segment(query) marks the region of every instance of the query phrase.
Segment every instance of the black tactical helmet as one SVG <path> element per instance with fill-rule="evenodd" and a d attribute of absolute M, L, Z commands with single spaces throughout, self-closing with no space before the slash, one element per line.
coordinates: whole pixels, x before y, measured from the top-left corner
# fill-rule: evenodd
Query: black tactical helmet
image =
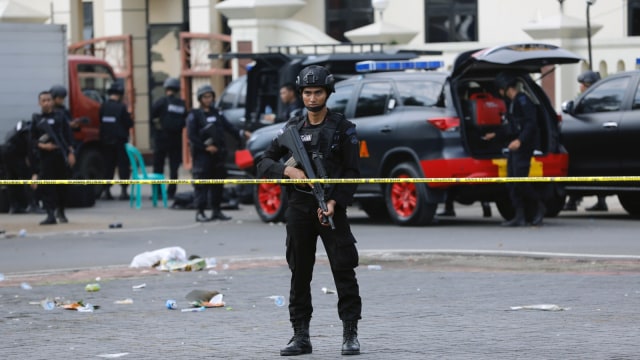
<path fill-rule="evenodd" d="M 302 69 L 296 79 L 296 86 L 299 93 L 306 87 L 321 87 L 325 88 L 328 94 L 335 92 L 334 83 L 335 85 L 335 80 L 332 74 L 324 67 L 316 65 L 312 65 Z"/>
<path fill-rule="evenodd" d="M 582 73 L 578 76 L 577 81 L 586 85 L 591 85 L 600 80 L 601 78 L 599 73 L 591 70 L 587 70 Z"/>
<path fill-rule="evenodd" d="M 197 90 L 197 99 L 200 100 L 202 96 L 208 93 L 211 93 L 215 99 L 216 94 L 215 93 L 215 92 L 210 85 L 202 85 L 204 86 L 200 86 Z"/>
<path fill-rule="evenodd" d="M 518 80 L 517 76 L 511 72 L 504 71 L 497 74 L 494 80 L 495 85 L 498 90 L 505 90 L 509 87 L 513 87 L 517 85 Z"/>
<path fill-rule="evenodd" d="M 179 91 L 180 89 L 180 81 L 176 78 L 167 78 L 164 82 L 163 87 L 166 89 L 172 89 L 176 91 Z"/>
<path fill-rule="evenodd" d="M 123 95 L 125 91 L 124 88 L 121 83 L 117 82 L 113 82 L 107 91 L 108 94 L 114 94 Z"/>
<path fill-rule="evenodd" d="M 49 92 L 51 93 L 52 98 L 65 98 L 67 95 L 67 91 L 65 87 L 61 85 L 56 85 L 52 86 Z"/>

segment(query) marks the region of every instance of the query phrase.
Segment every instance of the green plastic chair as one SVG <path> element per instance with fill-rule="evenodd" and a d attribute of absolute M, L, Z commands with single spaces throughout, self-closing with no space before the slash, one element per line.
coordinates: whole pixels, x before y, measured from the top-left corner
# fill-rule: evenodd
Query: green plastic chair
<path fill-rule="evenodd" d="M 147 173 L 143 157 L 139 150 L 130 143 L 126 143 L 125 148 L 131 164 L 132 172 L 132 180 L 164 180 L 165 178 L 163 174 L 155 173 Z M 141 184 L 132 184 L 130 194 L 130 207 L 133 207 L 135 200 L 135 205 L 137 209 L 141 209 L 141 202 L 142 198 L 141 189 Z M 160 188 L 164 207 L 167 208 L 167 195 L 166 184 L 163 183 L 158 186 L 152 185 L 152 198 L 153 206 L 157 208 L 158 192 L 158 188 Z"/>

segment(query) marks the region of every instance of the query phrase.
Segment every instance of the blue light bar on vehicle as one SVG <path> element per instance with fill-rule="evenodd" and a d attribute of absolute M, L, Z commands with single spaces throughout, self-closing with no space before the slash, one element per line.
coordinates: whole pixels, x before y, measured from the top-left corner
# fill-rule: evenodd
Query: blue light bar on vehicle
<path fill-rule="evenodd" d="M 420 70 L 434 70 L 443 67 L 444 65 L 443 61 L 364 61 L 356 63 L 356 72 L 392 71 L 399 71 L 411 69 Z"/>

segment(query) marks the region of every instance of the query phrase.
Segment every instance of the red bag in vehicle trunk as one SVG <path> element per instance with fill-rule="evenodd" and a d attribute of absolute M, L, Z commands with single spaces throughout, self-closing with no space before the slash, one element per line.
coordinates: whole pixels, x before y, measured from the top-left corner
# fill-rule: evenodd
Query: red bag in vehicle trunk
<path fill-rule="evenodd" d="M 490 93 L 485 92 L 481 93 L 470 94 L 469 100 L 471 105 L 471 115 L 476 125 L 481 126 L 493 126 L 500 125 L 502 114 L 506 112 L 506 107 L 504 101 L 501 99 L 495 97 Z"/>

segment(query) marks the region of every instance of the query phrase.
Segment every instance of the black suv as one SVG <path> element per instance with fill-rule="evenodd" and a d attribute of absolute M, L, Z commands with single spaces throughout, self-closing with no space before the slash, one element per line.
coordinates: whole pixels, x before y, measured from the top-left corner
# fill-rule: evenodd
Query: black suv
<path fill-rule="evenodd" d="M 355 124 L 361 144 L 361 177 L 366 178 L 474 178 L 506 176 L 506 159 L 503 154 L 505 144 L 483 141 L 480 136 L 502 125 L 502 115 L 505 111 L 505 104 L 497 95 L 493 82 L 497 73 L 506 69 L 519 70 L 519 86 L 537 105 L 540 113 L 541 145 L 532 159 L 531 176 L 567 176 L 568 156 L 559 141 L 558 117 L 543 90 L 528 74 L 540 72 L 541 68 L 550 64 L 577 63 L 581 57 L 555 46 L 543 44 L 516 44 L 488 49 L 465 52 L 456 59 L 452 72 L 428 71 L 380 72 L 362 74 L 337 83 L 335 93 L 329 97 L 328 106 L 332 111 L 341 112 Z M 443 183 L 393 183 L 389 184 L 363 184 L 358 186 L 356 198 L 362 209 L 373 219 L 389 218 L 398 225 L 424 225 L 432 222 L 439 202 L 443 202 L 447 193 L 460 203 L 470 204 L 476 201 L 494 201 L 505 219 L 513 217 L 513 210 L 503 184 Z M 255 206 L 263 221 L 282 221 L 286 199 L 278 185 L 262 184 L 255 188 Z M 275 125 L 255 131 L 247 146 L 248 150 L 257 161 L 282 125 Z M 562 188 L 553 183 L 545 185 L 548 215 L 556 215 L 561 210 L 564 199 Z M 368 62 L 371 68 L 402 67 L 401 63 L 382 63 Z M 359 65 L 367 68 L 367 62 Z"/>
<path fill-rule="evenodd" d="M 561 128 L 562 140 L 570 155 L 569 175 L 593 177 L 604 176 L 640 176 L 640 158 L 637 151 L 637 143 L 640 138 L 640 71 L 634 70 L 609 76 L 593 85 L 574 101 L 569 101 L 562 105 L 564 114 Z M 637 182 L 626 182 L 596 182 L 568 183 L 566 189 L 569 194 L 586 195 L 617 195 L 623 208 L 631 215 L 640 216 L 640 188 Z"/>

